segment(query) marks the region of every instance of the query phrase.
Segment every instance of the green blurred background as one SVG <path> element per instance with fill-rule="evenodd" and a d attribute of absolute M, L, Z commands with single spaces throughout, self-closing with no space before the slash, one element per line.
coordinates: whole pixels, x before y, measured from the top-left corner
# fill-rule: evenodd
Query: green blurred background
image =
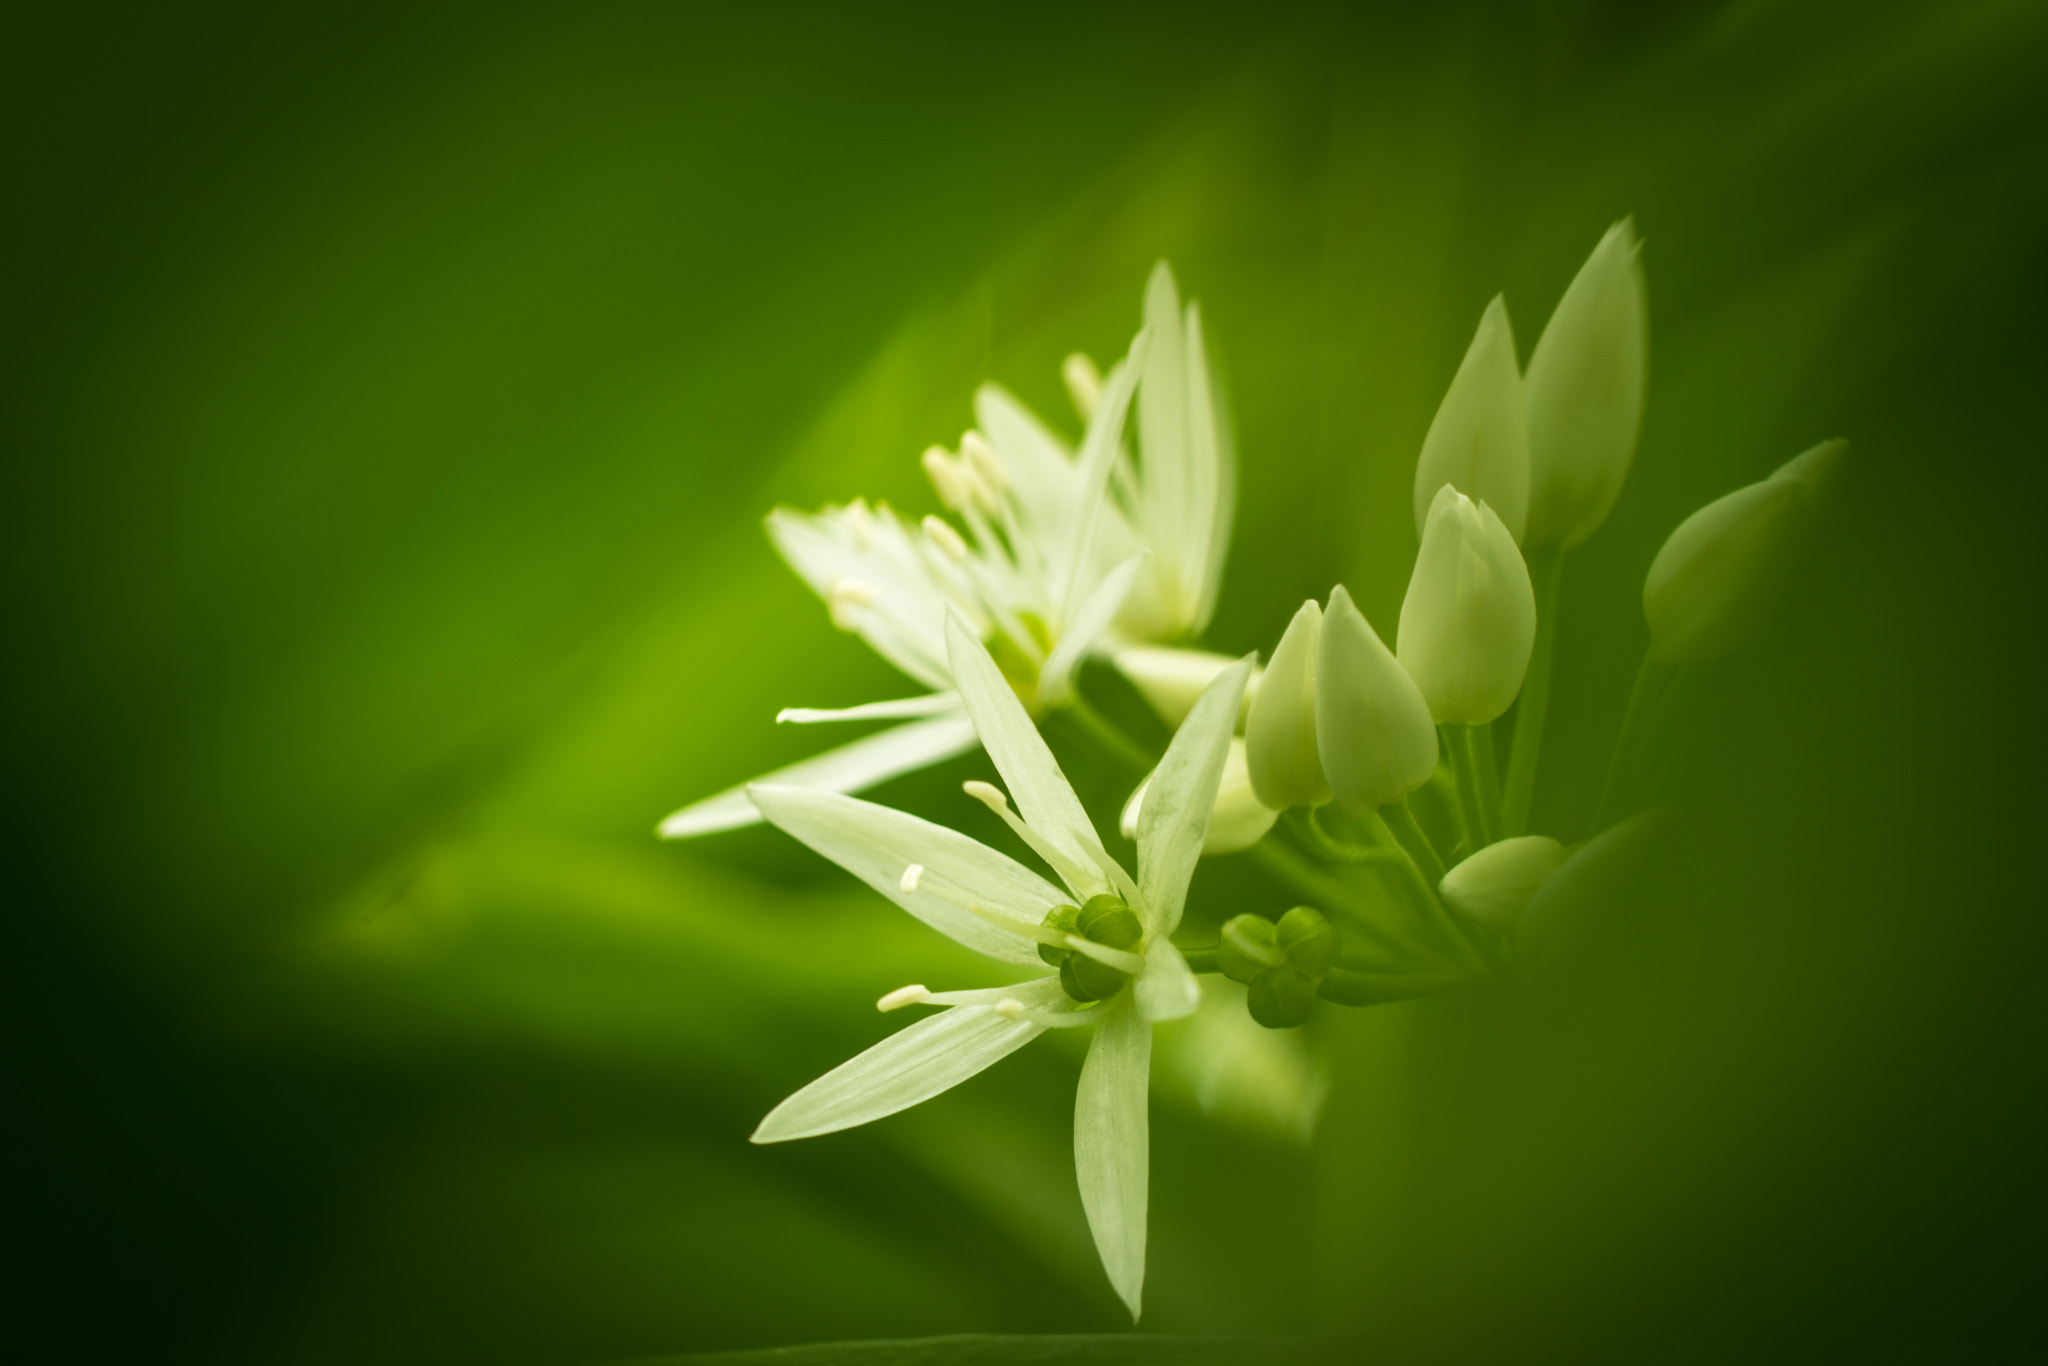
<path fill-rule="evenodd" d="M 1679 818 L 1586 949 L 1519 992 L 1322 1017 L 1292 1061 L 1334 1080 L 1313 1145 L 1281 1116 L 1215 1102 L 1189 1040 L 1168 1041 L 1156 1090 L 1149 1331 L 1284 1334 L 1342 1329 L 1388 1360 L 1977 1357 L 2042 1326 L 2040 672 L 2048 165 L 2048 14 L 2040 3 L 1555 3 L 1520 6 L 666 6 L 13 6 L 0 48 L 8 174 L 5 476 L 10 1328 L 24 1360 L 577 1361 L 856 1337 L 1120 1329 L 1070 1175 L 1071 1040 L 1032 1048 L 938 1102 L 862 1131 L 765 1151 L 745 1137 L 783 1094 L 892 1028 L 870 1002 L 903 981 L 973 985 L 983 970 L 773 831 L 664 847 L 649 832 L 666 810 L 837 738 L 771 726 L 780 705 L 846 705 L 903 688 L 774 559 L 759 515 L 864 493 L 931 511 L 914 457 L 969 424 L 972 386 L 993 376 L 1072 429 L 1056 376 L 1064 352 L 1121 353 L 1157 256 L 1202 300 L 1240 433 L 1243 504 L 1212 645 L 1269 649 L 1293 605 L 1342 578 L 1374 620 L 1392 620 L 1415 546 L 1408 489 L 1420 439 L 1487 298 L 1505 289 L 1523 351 L 1606 224 L 1632 212 L 1647 243 L 1653 379 L 1638 465 L 1608 526 L 1571 562 L 1538 829 L 1582 836 L 1639 654 L 1641 573 L 1684 513 L 1832 434 L 1856 443 L 1841 511 L 1771 641 L 1721 672 L 1665 792 Z M 985 835 L 957 788 L 978 755 L 880 793 Z M 1287 904 L 1236 859 L 1197 878 L 1198 916 Z"/>

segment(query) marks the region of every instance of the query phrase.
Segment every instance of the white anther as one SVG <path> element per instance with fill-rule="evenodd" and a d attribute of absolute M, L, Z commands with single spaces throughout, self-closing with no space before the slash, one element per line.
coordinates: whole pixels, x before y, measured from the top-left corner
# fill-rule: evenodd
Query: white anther
<path fill-rule="evenodd" d="M 963 792 L 981 802 L 999 815 L 1009 813 L 1009 805 L 1006 796 L 1000 789 L 989 783 L 978 780 L 969 780 L 962 783 Z"/>
<path fill-rule="evenodd" d="M 1005 998 L 994 1004 L 993 1011 L 1003 1018 L 1014 1021 L 1024 1018 L 1026 1008 L 1022 1002 L 1014 998 Z"/>
<path fill-rule="evenodd" d="M 991 495 L 999 494 L 1009 486 L 1010 480 L 1007 470 L 1000 458 L 979 431 L 969 428 L 961 438 L 961 454 L 967 466 Z"/>
<path fill-rule="evenodd" d="M 856 609 L 870 607 L 878 600 L 878 592 L 872 585 L 858 579 L 842 579 L 832 583 L 827 596 L 829 613 L 835 625 L 842 629 L 854 629 Z"/>
<path fill-rule="evenodd" d="M 935 445 L 926 450 L 921 458 L 922 466 L 943 504 L 950 508 L 964 507 L 973 497 L 971 485 L 966 468 L 942 447 Z"/>
<path fill-rule="evenodd" d="M 1062 364 L 1061 373 L 1077 412 L 1084 421 L 1090 419 L 1099 405 L 1103 390 L 1103 381 L 1100 371 L 1089 356 L 1077 352 L 1066 357 Z"/>
<path fill-rule="evenodd" d="M 927 515 L 921 523 L 928 537 L 955 563 L 965 562 L 969 552 L 965 542 L 950 524 L 937 516 Z"/>
<path fill-rule="evenodd" d="M 899 988 L 885 995 L 877 1001 L 877 1010 L 884 1013 L 891 1012 L 910 1005 L 923 1003 L 932 995 L 923 984 L 913 984 Z"/>
<path fill-rule="evenodd" d="M 924 870 L 924 865 L 912 863 L 906 868 L 900 880 L 900 888 L 905 894 L 917 892 Z"/>

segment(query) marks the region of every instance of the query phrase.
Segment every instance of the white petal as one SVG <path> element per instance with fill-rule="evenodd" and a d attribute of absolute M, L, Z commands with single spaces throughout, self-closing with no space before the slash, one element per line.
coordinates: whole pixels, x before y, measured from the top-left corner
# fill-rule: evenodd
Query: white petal
<path fill-rule="evenodd" d="M 1127 559 L 1112 569 L 1068 621 L 1057 644 L 1040 671 L 1038 697 L 1041 708 L 1057 705 L 1065 701 L 1071 689 L 1072 676 L 1086 653 L 1100 637 L 1121 606 L 1145 557 L 1140 553 Z"/>
<path fill-rule="evenodd" d="M 1070 619 L 1094 588 L 1099 528 L 1105 517 L 1110 473 L 1120 448 L 1124 423 L 1137 380 L 1147 353 L 1148 334 L 1140 331 L 1124 361 L 1114 367 L 1107 378 L 1102 402 L 1090 421 L 1079 457 L 1080 473 L 1071 524 L 1062 556 L 1057 561 L 1050 596 Z"/>
<path fill-rule="evenodd" d="M 968 1079 L 1035 1038 L 1045 1027 L 1025 1019 L 1010 1020 L 988 1006 L 953 1007 L 907 1027 L 791 1095 L 765 1117 L 751 1138 L 761 1144 L 799 1139 L 853 1127 L 905 1110 Z M 1054 1007 L 1043 983 L 1027 983 L 1014 989 L 1018 998 L 1041 1008 Z M 1059 995 L 1055 979 L 1050 990 Z"/>
<path fill-rule="evenodd" d="M 1201 1003 L 1201 986 L 1175 945 L 1162 936 L 1154 939 L 1146 950 L 1146 968 L 1137 978 L 1133 987 L 1138 1014 L 1146 1020 L 1154 1022 L 1181 1018 L 1193 1013 Z"/>
<path fill-rule="evenodd" d="M 1175 736 L 1154 773 L 1140 811 L 1138 831 L 1138 877 L 1147 929 L 1156 936 L 1169 935 L 1180 921 L 1188 883 L 1203 846 L 1245 684 L 1253 663 L 1249 655 L 1219 676 L 1202 695 Z"/>
<path fill-rule="evenodd" d="M 762 776 L 756 782 L 842 792 L 859 791 L 897 775 L 932 765 L 970 750 L 976 742 L 975 730 L 964 714 L 953 713 L 886 730 Z M 756 824 L 761 816 L 747 795 L 747 784 L 741 784 L 670 814 L 658 827 L 659 836 L 676 840 Z"/>
<path fill-rule="evenodd" d="M 1210 527 L 1201 561 L 1200 598 L 1189 629 L 1198 633 L 1206 628 L 1214 612 L 1226 560 L 1235 508 L 1237 479 L 1235 444 L 1230 414 L 1210 381 L 1204 337 L 1198 306 L 1191 302 L 1187 309 L 1187 344 L 1189 352 L 1189 400 L 1197 455 L 1213 468 L 1208 506 Z"/>
<path fill-rule="evenodd" d="M 1001 385 L 985 382 L 975 393 L 976 422 L 1006 466 L 1025 519 L 1035 532 L 1048 532 L 1071 514 L 1079 485 L 1079 469 L 1067 445 Z"/>
<path fill-rule="evenodd" d="M 1137 399 L 1141 458 L 1142 505 L 1140 518 L 1145 536 L 1159 558 L 1156 570 L 1168 583 L 1171 597 L 1167 610 L 1172 618 L 1180 618 L 1184 610 L 1180 597 L 1187 584 L 1185 569 L 1189 551 L 1207 540 L 1208 529 L 1206 514 L 1198 525 L 1194 514 L 1183 320 L 1177 288 L 1167 262 L 1160 261 L 1149 277 L 1144 303 L 1144 320 L 1150 340 Z"/>
<path fill-rule="evenodd" d="M 948 619 L 949 658 L 964 703 L 987 752 L 1003 778 L 1022 818 L 1050 845 L 1080 870 L 1096 869 L 1108 858 L 1085 812 L 1023 706 L 979 640 L 958 619 Z M 1091 895 L 1108 889 L 1105 883 L 1092 889 L 1077 885 L 1073 890 Z"/>
<path fill-rule="evenodd" d="M 1075 1109 L 1076 1172 L 1086 1215 L 1108 1278 L 1136 1321 L 1140 1315 L 1145 1265 L 1149 1159 L 1148 1088 L 1152 1030 L 1131 1005 L 1112 1006 L 1097 1029 L 1081 1074 Z"/>
<path fill-rule="evenodd" d="M 1138 646 L 1119 650 L 1110 661 L 1131 682 L 1169 725 L 1179 726 L 1203 690 L 1236 660 L 1232 657 L 1207 651 L 1174 647 Z M 1255 693 L 1258 681 L 1256 675 L 1247 684 L 1247 695 Z"/>
<path fill-rule="evenodd" d="M 1504 299 L 1497 294 L 1485 309 L 1473 339 L 1432 421 L 1417 462 L 1414 495 L 1417 536 L 1423 532 L 1438 490 L 1446 484 L 1493 508 L 1518 543 L 1523 535 L 1529 496 L 1529 452 L 1522 379 Z"/>
<path fill-rule="evenodd" d="M 809 724 L 823 722 L 915 718 L 962 711 L 957 691 L 942 691 L 910 698 L 871 703 L 842 709 L 786 708 L 777 714 L 777 723 Z"/>
<path fill-rule="evenodd" d="M 1036 926 L 1051 907 L 1068 901 L 1066 894 L 1012 859 L 960 833 L 897 810 L 837 793 L 755 784 L 748 791 L 766 819 L 858 877 L 921 920 L 965 946 L 999 960 L 1018 963 L 1040 963 L 1035 944 L 985 921 L 960 902 L 964 901 Z M 923 866 L 915 890 L 904 890 L 904 872 L 912 863 Z"/>

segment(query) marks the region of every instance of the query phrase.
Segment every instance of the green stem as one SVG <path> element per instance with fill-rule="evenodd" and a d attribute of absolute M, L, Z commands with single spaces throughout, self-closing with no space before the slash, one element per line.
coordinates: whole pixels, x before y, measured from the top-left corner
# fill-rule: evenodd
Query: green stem
<path fill-rule="evenodd" d="M 1562 547 L 1548 547 L 1529 553 L 1528 564 L 1537 606 L 1536 634 L 1530 661 L 1520 694 L 1502 808 L 1503 832 L 1508 835 L 1526 834 L 1548 708 L 1564 556 Z"/>
<path fill-rule="evenodd" d="M 1594 817 L 1592 833 L 1598 833 L 1613 823 L 1626 796 L 1636 756 L 1660 699 L 1670 684 L 1674 670 L 1657 659 L 1653 648 L 1646 651 L 1633 687 Z"/>
<path fill-rule="evenodd" d="M 1396 848 L 1361 846 L 1343 840 L 1326 829 L 1313 808 L 1295 812 L 1295 827 L 1314 848 L 1328 857 L 1341 862 L 1361 864 L 1396 864 L 1405 862 L 1403 855 Z"/>
<path fill-rule="evenodd" d="M 1149 774 L 1156 765 L 1158 759 L 1092 707 L 1076 691 L 1071 694 L 1064 708 L 1096 746 L 1114 761 L 1141 776 Z"/>
<path fill-rule="evenodd" d="M 1472 727 L 1473 750 L 1481 784 L 1481 798 L 1496 840 L 1506 837 L 1502 782 L 1495 750 L 1492 724 L 1488 723 Z"/>
<path fill-rule="evenodd" d="M 1318 983 L 1318 996 L 1337 1005 L 1361 1007 L 1400 1001 L 1451 990 L 1475 980 L 1479 973 L 1365 973 L 1332 967 Z"/>
<path fill-rule="evenodd" d="M 1342 910 L 1359 919 L 1368 919 L 1369 910 L 1354 891 L 1307 860 L 1284 842 L 1269 835 L 1245 851 L 1274 878 L 1324 908 L 1333 911 Z"/>
<path fill-rule="evenodd" d="M 1488 811 L 1473 742 L 1473 727 L 1453 724 L 1442 727 L 1457 778 L 1461 807 L 1465 814 L 1469 839 L 1473 852 L 1497 840 L 1496 813 Z"/>
<path fill-rule="evenodd" d="M 1217 961 L 1218 946 L 1211 945 L 1199 948 L 1181 948 L 1182 956 L 1190 970 L 1197 974 L 1211 974 L 1221 971 Z"/>
<path fill-rule="evenodd" d="M 1434 900 L 1436 887 L 1442 880 L 1445 870 L 1442 860 L 1403 800 L 1384 807 L 1373 818 L 1398 844 L 1406 853 L 1421 877 L 1426 880 L 1430 896 Z"/>

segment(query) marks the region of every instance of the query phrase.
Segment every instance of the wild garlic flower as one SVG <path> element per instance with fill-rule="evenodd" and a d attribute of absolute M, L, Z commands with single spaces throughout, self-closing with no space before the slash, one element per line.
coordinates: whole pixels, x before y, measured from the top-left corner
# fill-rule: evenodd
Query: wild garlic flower
<path fill-rule="evenodd" d="M 957 525 L 935 515 L 916 521 L 862 499 L 809 514 L 778 507 L 766 521 L 776 549 L 827 604 L 834 624 L 857 635 L 929 693 L 838 710 L 785 708 L 780 722 L 899 719 L 907 723 L 767 775 L 760 782 L 851 792 L 964 752 L 976 742 L 948 664 L 945 623 L 956 615 L 983 641 L 1033 716 L 1067 702 L 1079 664 L 1090 652 L 1112 655 L 1173 721 L 1229 660 L 1161 645 L 1202 630 L 1213 613 L 1234 502 L 1234 463 L 1228 427 L 1212 391 L 1198 306 L 1181 305 L 1170 270 L 1162 261 L 1147 286 L 1144 329 L 1105 378 L 1085 356 L 1069 356 L 1064 373 L 1087 425 L 1078 453 L 998 384 L 984 384 L 975 397 L 977 427 L 963 434 L 957 452 L 934 446 L 923 457 L 924 469 Z M 749 824 L 759 816 L 742 785 L 673 813 L 659 827 L 665 837 L 682 838 Z M 1123 436 L 1134 396 L 1139 413 L 1138 458 L 1134 463 Z"/>
<path fill-rule="evenodd" d="M 1181 920 L 1186 890 L 1203 845 L 1250 662 L 1243 660 L 1223 673 L 1197 702 L 1156 770 L 1139 822 L 1136 878 L 1112 859 L 1002 668 L 968 625 L 955 615 L 946 622 L 948 661 L 964 709 L 1017 805 L 989 783 L 966 784 L 1055 872 L 1063 888 L 974 839 L 901 812 L 840 793 L 757 783 L 748 792 L 765 817 L 947 936 L 1006 965 L 1059 965 L 1060 972 L 1018 985 L 942 994 L 909 985 L 881 998 L 881 1010 L 924 1004 L 944 1007 L 798 1091 L 771 1111 L 752 1137 L 757 1144 L 793 1140 L 862 1125 L 917 1104 L 975 1075 L 1048 1029 L 1095 1025 L 1076 1100 L 1074 1156 L 1084 1208 L 1108 1277 L 1136 1320 L 1140 1312 L 1145 1256 L 1149 1148 L 1147 1104 L 1152 1022 L 1190 1015 L 1202 999 L 1198 983 L 1169 937 Z"/>

